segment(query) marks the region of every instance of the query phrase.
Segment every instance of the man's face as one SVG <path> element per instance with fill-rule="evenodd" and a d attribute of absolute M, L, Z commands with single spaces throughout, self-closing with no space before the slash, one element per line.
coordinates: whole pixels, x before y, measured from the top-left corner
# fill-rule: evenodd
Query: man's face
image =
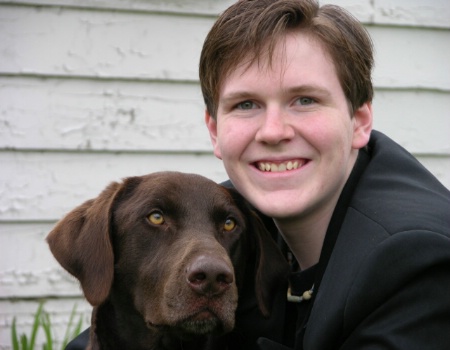
<path fill-rule="evenodd" d="M 301 33 L 287 35 L 284 43 L 279 43 L 270 67 L 264 59 L 249 66 L 240 66 L 225 79 L 220 91 L 216 121 L 207 112 L 206 120 L 214 148 L 215 155 L 223 161 L 226 170 L 235 187 L 260 211 L 278 220 L 313 217 L 319 218 L 327 213 L 331 215 L 340 193 L 352 169 L 359 149 L 367 144 L 372 122 L 371 106 L 367 103 L 350 115 L 349 106 L 337 76 L 334 64 L 318 42 Z"/>

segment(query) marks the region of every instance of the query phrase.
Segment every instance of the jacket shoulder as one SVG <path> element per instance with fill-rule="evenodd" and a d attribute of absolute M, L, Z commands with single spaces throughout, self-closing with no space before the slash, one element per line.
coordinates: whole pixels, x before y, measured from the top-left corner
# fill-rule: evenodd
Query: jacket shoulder
<path fill-rule="evenodd" d="M 450 237 L 450 192 L 424 167 L 408 152 L 399 145 L 381 133 L 374 131 L 369 144 L 369 151 L 370 161 L 359 181 L 352 198 L 351 207 L 375 222 L 387 232 L 392 233 L 418 229 L 428 231 L 440 232 Z"/>

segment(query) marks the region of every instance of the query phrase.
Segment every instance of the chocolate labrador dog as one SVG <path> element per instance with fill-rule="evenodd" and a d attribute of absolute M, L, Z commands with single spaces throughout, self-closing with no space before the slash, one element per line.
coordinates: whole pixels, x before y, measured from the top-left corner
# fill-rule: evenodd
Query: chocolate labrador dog
<path fill-rule="evenodd" d="M 245 317 L 248 301 L 254 300 L 263 318 L 271 313 L 271 301 L 278 286 L 284 283 L 287 271 L 287 265 L 275 242 L 258 217 L 237 193 L 199 175 L 170 172 L 161 172 L 138 177 L 125 178 L 122 183 L 112 183 L 96 198 L 86 202 L 72 211 L 56 225 L 47 238 L 51 251 L 62 267 L 79 280 L 85 297 L 93 307 L 88 349 L 228 349 L 232 346 L 222 334 L 232 332 L 239 317 Z M 245 345 L 245 335 L 239 334 Z"/>

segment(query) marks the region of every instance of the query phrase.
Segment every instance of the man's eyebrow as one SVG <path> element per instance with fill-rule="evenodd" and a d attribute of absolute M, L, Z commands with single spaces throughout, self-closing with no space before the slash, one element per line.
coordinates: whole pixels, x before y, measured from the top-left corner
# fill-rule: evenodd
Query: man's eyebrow
<path fill-rule="evenodd" d="M 257 94 L 253 94 L 247 91 L 234 91 L 227 94 L 226 94 L 222 97 L 220 99 L 221 102 L 226 103 L 230 101 L 243 100 L 254 99 Z"/>
<path fill-rule="evenodd" d="M 306 84 L 308 85 L 302 85 L 290 87 L 286 89 L 287 92 L 291 94 L 300 94 L 298 95 L 305 94 L 318 94 L 324 97 L 330 96 L 331 92 L 327 89 L 321 86 L 317 85 L 312 85 Z"/>

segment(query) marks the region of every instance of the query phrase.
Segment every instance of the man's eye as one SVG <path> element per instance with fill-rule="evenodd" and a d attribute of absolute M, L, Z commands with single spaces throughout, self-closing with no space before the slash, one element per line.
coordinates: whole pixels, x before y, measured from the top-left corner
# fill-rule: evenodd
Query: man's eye
<path fill-rule="evenodd" d="M 236 108 L 239 109 L 244 110 L 248 110 L 254 108 L 255 104 L 251 101 L 245 101 L 238 104 L 237 104 Z"/>
<path fill-rule="evenodd" d="M 310 105 L 314 103 L 314 100 L 312 98 L 306 97 L 301 97 L 297 100 L 298 104 L 303 105 Z"/>

